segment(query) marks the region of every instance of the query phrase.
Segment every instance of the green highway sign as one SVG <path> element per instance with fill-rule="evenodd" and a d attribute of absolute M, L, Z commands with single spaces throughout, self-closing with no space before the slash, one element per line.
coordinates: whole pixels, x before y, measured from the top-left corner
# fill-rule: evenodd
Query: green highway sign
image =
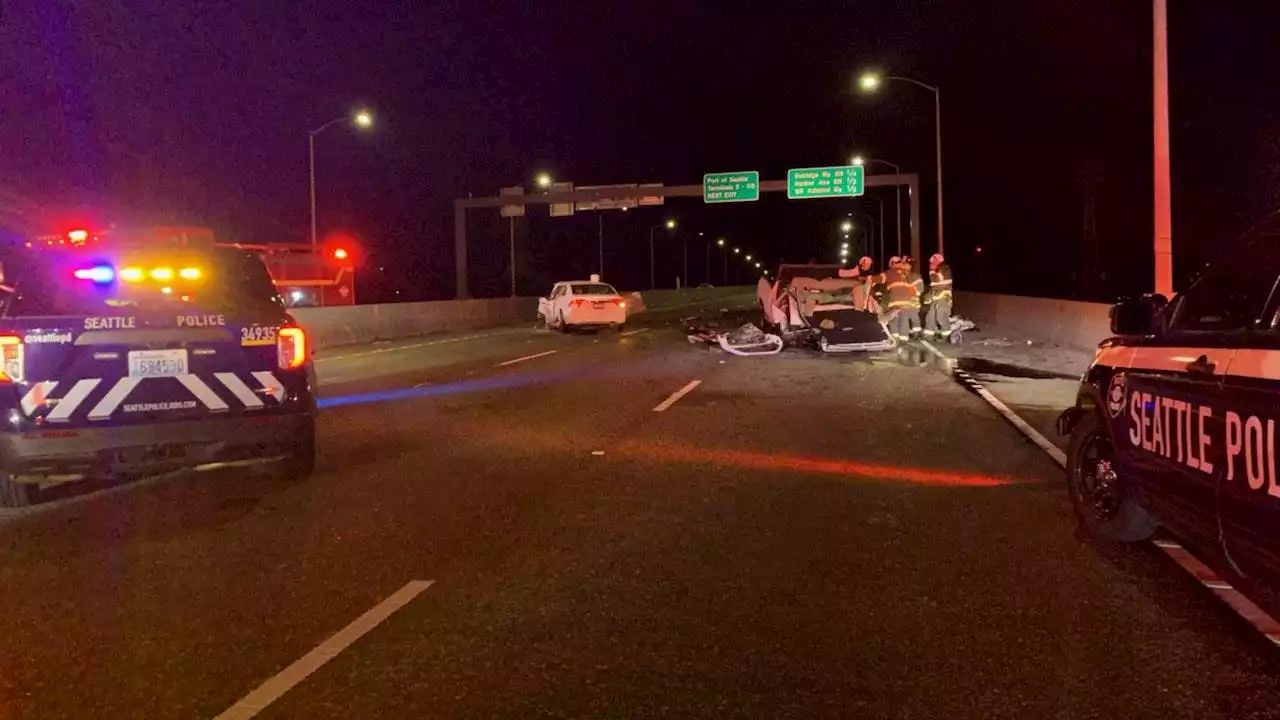
<path fill-rule="evenodd" d="M 825 197 L 846 197 L 859 196 L 864 193 L 864 168 L 860 166 L 835 166 L 829 167 L 789 169 L 787 177 L 787 194 L 789 199 Z"/>
<path fill-rule="evenodd" d="M 746 202 L 759 200 L 759 171 L 711 173 L 704 175 L 703 184 L 703 198 L 705 203 Z"/>

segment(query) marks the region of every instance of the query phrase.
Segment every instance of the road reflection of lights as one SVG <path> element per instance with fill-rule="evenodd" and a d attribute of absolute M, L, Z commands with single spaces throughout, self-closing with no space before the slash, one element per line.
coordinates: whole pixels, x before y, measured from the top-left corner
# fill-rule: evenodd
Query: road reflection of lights
<path fill-rule="evenodd" d="M 570 377 L 571 373 L 541 373 L 506 375 L 481 379 L 397 389 L 319 398 L 316 405 L 320 408 L 327 408 L 429 397 L 446 396 L 503 389 L 509 389 L 540 384 Z"/>
<path fill-rule="evenodd" d="M 1016 484 L 1016 480 L 1010 478 L 921 467 L 805 457 L 731 449 L 702 448 L 663 442 L 630 443 L 623 452 L 634 450 L 637 456 L 656 460 L 682 462 L 701 462 L 753 470 L 783 470 L 811 474 L 839 475 L 854 478 L 877 479 L 920 485 L 962 487 L 995 487 Z"/>

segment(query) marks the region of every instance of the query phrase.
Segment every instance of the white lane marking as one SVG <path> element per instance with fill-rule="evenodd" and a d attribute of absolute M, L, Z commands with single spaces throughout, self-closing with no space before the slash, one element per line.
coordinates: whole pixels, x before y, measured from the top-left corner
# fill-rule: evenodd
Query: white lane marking
<path fill-rule="evenodd" d="M 265 682 L 218 716 L 215 720 L 246 720 L 257 715 L 360 638 L 372 630 L 431 586 L 434 581 L 412 581 L 326 640 L 282 671 Z"/>
<path fill-rule="evenodd" d="M 46 420 L 52 422 L 66 422 L 75 410 L 101 381 L 101 379 L 80 379 L 66 395 L 61 398 L 54 406 L 53 410 L 48 413 Z"/>
<path fill-rule="evenodd" d="M 426 341 L 387 348 L 381 348 L 365 351 L 315 358 L 316 363 L 353 358 L 392 352 L 416 349 L 424 347 L 457 343 L 489 338 L 521 332 L 524 328 L 515 328 L 507 330 L 503 330 L 480 334 Z"/>
<path fill-rule="evenodd" d="M 248 408 L 258 408 L 263 406 L 263 402 L 235 373 L 227 372 L 219 372 L 214 374 L 217 379 L 232 392 L 234 396 Z"/>
<path fill-rule="evenodd" d="M 120 379 L 116 383 L 90 412 L 88 416 L 90 420 L 108 419 L 121 403 L 140 382 L 142 378 L 126 377 Z"/>
<path fill-rule="evenodd" d="M 211 411 L 216 412 L 226 411 L 228 406 L 205 382 L 196 375 L 188 374 L 175 376 L 188 390 L 194 396 Z"/>
<path fill-rule="evenodd" d="M 498 363 L 493 367 L 503 367 L 533 359 L 544 357 L 557 353 L 557 350 L 550 350 L 513 359 Z"/>
<path fill-rule="evenodd" d="M 653 408 L 653 412 L 663 412 L 701 384 L 702 380 L 693 380 L 678 390 L 673 393 L 661 403 Z"/>
<path fill-rule="evenodd" d="M 637 329 L 626 331 L 620 334 L 624 337 L 647 332 L 651 329 L 649 328 L 640 328 Z"/>
<path fill-rule="evenodd" d="M 974 391 L 1018 429 L 1029 439 L 1047 453 L 1056 462 L 1065 469 L 1066 461 L 1065 453 L 1024 420 L 964 371 L 954 367 L 951 359 L 927 341 L 921 340 L 922 345 L 947 363 L 948 372 L 960 380 L 968 387 Z"/>

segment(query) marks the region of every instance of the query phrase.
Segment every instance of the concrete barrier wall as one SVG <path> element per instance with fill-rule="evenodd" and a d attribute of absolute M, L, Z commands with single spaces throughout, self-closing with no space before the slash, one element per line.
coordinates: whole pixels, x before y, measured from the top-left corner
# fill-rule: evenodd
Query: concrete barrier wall
<path fill-rule="evenodd" d="M 1087 350 L 1093 350 L 1100 341 L 1110 336 L 1109 325 L 1110 305 L 1104 304 L 1031 297 L 968 292 L 957 292 L 954 308 L 955 314 L 974 320 L 981 326 L 983 322 L 1023 333 L 1046 342 Z"/>
<path fill-rule="evenodd" d="M 321 308 L 297 308 L 290 311 L 307 332 L 315 348 L 320 348 L 413 337 L 442 332 L 474 330 L 536 319 L 538 298 L 499 298 L 495 299 L 363 305 Z M 715 288 L 645 292 L 629 298 L 628 314 L 674 307 L 690 303 L 699 303 L 751 292 L 749 287 Z"/>

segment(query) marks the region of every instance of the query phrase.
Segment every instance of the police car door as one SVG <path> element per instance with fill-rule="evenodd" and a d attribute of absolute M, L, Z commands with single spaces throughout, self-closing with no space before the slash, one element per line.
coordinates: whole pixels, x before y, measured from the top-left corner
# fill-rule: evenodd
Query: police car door
<path fill-rule="evenodd" d="M 1125 404 L 1117 434 L 1118 443 L 1131 458 L 1131 470 L 1140 473 L 1143 500 L 1162 520 L 1202 539 L 1217 539 L 1217 484 L 1223 469 L 1223 418 L 1221 396 L 1223 381 L 1243 333 L 1261 312 L 1272 283 L 1258 277 L 1267 274 L 1252 258 L 1241 260 L 1212 269 L 1172 302 L 1164 315 L 1164 327 L 1135 346 L 1125 384 Z"/>
<path fill-rule="evenodd" d="M 1277 237 L 1270 237 L 1271 242 L 1246 254 L 1250 262 L 1265 266 L 1269 271 L 1256 279 L 1255 295 L 1271 294 L 1259 320 L 1240 335 L 1240 346 L 1227 371 L 1221 400 L 1223 464 L 1219 498 L 1219 511 L 1227 550 L 1236 570 L 1270 585 L 1280 582 L 1280 479 L 1277 475 L 1277 426 L 1280 422 L 1280 299 L 1274 286 L 1280 271 L 1280 248 L 1276 244 Z"/>

